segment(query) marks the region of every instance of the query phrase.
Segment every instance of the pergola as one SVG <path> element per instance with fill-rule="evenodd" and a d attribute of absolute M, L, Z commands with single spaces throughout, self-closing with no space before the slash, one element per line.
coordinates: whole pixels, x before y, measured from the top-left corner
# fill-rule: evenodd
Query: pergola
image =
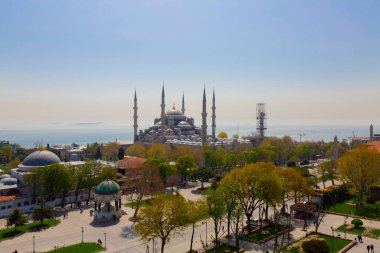
<path fill-rule="evenodd" d="M 111 180 L 105 180 L 98 185 L 95 189 L 95 196 L 94 194 L 95 202 L 95 220 L 104 220 L 106 221 L 119 219 L 121 214 L 121 193 L 120 186 L 115 182 Z M 110 204 L 114 201 L 114 205 Z"/>
<path fill-rule="evenodd" d="M 314 216 L 314 214 L 317 210 L 317 208 L 316 204 L 311 203 L 307 202 L 308 203 L 302 202 L 298 202 L 300 203 L 296 203 L 290 206 L 290 213 L 291 217 L 298 218 L 302 219 L 306 219 L 310 217 Z M 295 212 L 300 214 L 300 216 L 296 215 L 298 216 L 296 217 L 294 213 Z"/>

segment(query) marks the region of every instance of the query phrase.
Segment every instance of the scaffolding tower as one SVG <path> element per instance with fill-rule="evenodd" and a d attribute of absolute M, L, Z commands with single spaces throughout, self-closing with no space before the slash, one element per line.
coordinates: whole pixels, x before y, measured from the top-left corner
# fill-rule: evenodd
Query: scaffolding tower
<path fill-rule="evenodd" d="M 256 126 L 257 134 L 260 138 L 264 138 L 265 135 L 264 132 L 267 128 L 266 121 L 267 117 L 264 103 L 258 103 L 256 106 Z"/>

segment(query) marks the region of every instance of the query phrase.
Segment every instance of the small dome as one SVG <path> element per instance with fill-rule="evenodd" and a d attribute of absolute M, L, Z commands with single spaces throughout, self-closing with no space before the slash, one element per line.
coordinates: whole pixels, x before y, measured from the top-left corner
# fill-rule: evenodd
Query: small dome
<path fill-rule="evenodd" d="M 120 189 L 120 188 L 119 184 L 111 180 L 105 180 L 98 184 L 95 189 L 95 193 L 99 195 L 110 195 L 119 193 Z"/>
<path fill-rule="evenodd" d="M 174 104 L 172 108 L 172 109 L 167 111 L 166 114 L 166 115 L 170 116 L 174 116 L 178 115 L 181 116 L 183 115 L 182 111 L 176 109 Z"/>
<path fill-rule="evenodd" d="M 25 158 L 22 164 L 22 165 L 27 166 L 45 166 L 61 162 L 60 158 L 55 154 L 52 152 L 45 150 L 40 150 L 32 153 Z"/>
<path fill-rule="evenodd" d="M 13 185 L 17 184 L 17 179 L 15 178 L 4 178 L 0 180 L 0 182 L 4 185 Z"/>
<path fill-rule="evenodd" d="M 0 181 L 3 179 L 8 178 L 12 177 L 11 176 L 7 174 L 4 174 L 0 175 Z"/>

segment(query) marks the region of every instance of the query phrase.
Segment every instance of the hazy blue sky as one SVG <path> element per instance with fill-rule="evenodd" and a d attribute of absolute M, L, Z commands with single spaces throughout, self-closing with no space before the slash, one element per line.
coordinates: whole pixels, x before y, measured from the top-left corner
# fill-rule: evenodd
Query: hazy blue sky
<path fill-rule="evenodd" d="M 268 124 L 380 124 L 380 0 L 310 1 L 271 1 L 267 0 L 231 1 L 216 0 L 166 1 L 67 1 L 27 1 L 1 0 L 0 5 L 0 129 L 15 127 L 19 128 L 64 126 L 81 122 L 103 122 L 114 125 L 132 125 L 133 90 L 137 89 L 139 101 L 139 118 L 141 127 L 152 123 L 154 117 L 159 115 L 160 93 L 163 80 L 165 81 L 167 105 L 180 104 L 182 92 L 185 92 L 187 111 L 200 124 L 202 90 L 205 82 L 209 103 L 213 87 L 217 96 L 217 123 L 247 124 L 254 123 L 256 102 L 267 103 Z"/>

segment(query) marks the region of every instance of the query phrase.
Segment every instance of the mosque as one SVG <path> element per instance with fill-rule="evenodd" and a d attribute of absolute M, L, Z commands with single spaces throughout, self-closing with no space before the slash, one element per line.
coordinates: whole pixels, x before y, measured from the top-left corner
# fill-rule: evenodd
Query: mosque
<path fill-rule="evenodd" d="M 197 127 L 194 122 L 194 118 L 190 117 L 185 114 L 185 99 L 183 94 L 182 101 L 182 106 L 181 110 L 176 109 L 175 105 L 170 109 L 166 111 L 165 96 L 165 90 L 163 85 L 162 89 L 161 104 L 161 113 L 160 117 L 155 118 L 153 126 L 146 129 L 138 131 L 137 97 L 136 90 L 134 97 L 134 117 L 134 122 L 133 126 L 134 130 L 134 143 L 148 144 L 157 143 L 180 145 L 202 146 L 206 144 L 220 146 L 232 145 L 234 140 L 220 139 L 216 138 L 216 117 L 215 92 L 213 91 L 212 101 L 211 128 L 211 135 L 208 135 L 207 130 L 206 92 L 204 87 L 203 93 L 202 106 L 202 110 L 201 114 L 202 118 L 202 122 L 201 127 Z M 237 142 L 242 142 L 245 144 L 250 144 L 250 141 L 240 140 L 235 140 Z"/>

